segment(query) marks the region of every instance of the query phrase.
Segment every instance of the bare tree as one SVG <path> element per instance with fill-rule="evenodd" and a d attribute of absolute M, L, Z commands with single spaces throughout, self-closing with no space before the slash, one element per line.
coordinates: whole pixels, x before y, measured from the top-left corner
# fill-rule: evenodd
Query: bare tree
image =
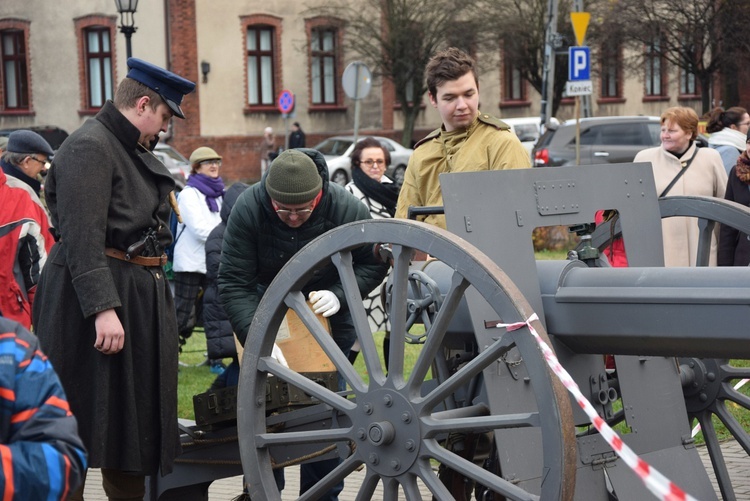
<path fill-rule="evenodd" d="M 643 63 L 657 57 L 682 71 L 683 75 L 694 75 L 700 85 L 703 113 L 711 109 L 711 91 L 714 77 L 725 68 L 737 52 L 731 48 L 747 47 L 747 37 L 744 31 L 748 24 L 748 2 L 732 0 L 619 0 L 603 4 L 597 14 L 603 25 L 616 26 L 630 46 L 635 57 L 636 67 L 644 68 Z M 611 35 L 611 31 L 603 30 L 601 36 Z M 732 29 L 739 25 L 743 29 Z"/>
<path fill-rule="evenodd" d="M 499 37 L 504 57 L 541 96 L 544 76 L 545 32 L 549 16 L 548 8 L 549 0 L 482 0 L 481 8 L 487 18 L 493 25 L 492 30 Z M 559 45 L 557 49 L 554 82 L 554 90 L 550 117 L 554 116 L 560 104 L 567 81 L 567 47 L 575 44 L 570 18 L 566 14 L 570 12 L 571 4 L 570 0 L 560 0 L 558 4 L 559 16 L 555 30 L 558 34 Z"/>
<path fill-rule="evenodd" d="M 740 70 L 750 64 L 750 38 L 745 32 L 750 24 L 750 3 L 745 0 L 724 0 L 725 6 L 719 17 L 719 23 L 726 37 L 722 49 L 722 53 L 725 59 L 722 69 L 723 81 L 724 85 L 721 94 L 723 101 L 729 106 L 740 104 L 740 87 L 741 83 Z M 749 103 L 743 103 L 747 107 Z"/>
<path fill-rule="evenodd" d="M 325 6 L 310 9 L 312 13 L 342 20 L 346 26 L 345 47 L 372 66 L 374 74 L 391 81 L 394 86 L 396 100 L 404 117 L 402 144 L 411 145 L 414 126 L 427 90 L 425 80 L 425 67 L 430 58 L 437 50 L 452 45 L 474 52 L 481 46 L 489 33 L 483 26 L 482 19 L 471 2 L 456 2 L 452 0 L 363 0 L 355 1 L 337 0 Z"/>

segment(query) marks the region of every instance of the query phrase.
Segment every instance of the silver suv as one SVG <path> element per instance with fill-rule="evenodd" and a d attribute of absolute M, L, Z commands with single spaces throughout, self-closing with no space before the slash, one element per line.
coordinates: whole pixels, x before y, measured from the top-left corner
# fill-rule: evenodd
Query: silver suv
<path fill-rule="evenodd" d="M 608 163 L 631 163 L 638 151 L 660 145 L 660 118 L 652 116 L 587 117 L 580 120 L 580 165 Z M 576 145 L 575 141 L 576 129 L 575 120 L 569 120 L 556 127 L 551 125 L 537 143 L 533 151 L 534 167 L 576 165 Z"/>

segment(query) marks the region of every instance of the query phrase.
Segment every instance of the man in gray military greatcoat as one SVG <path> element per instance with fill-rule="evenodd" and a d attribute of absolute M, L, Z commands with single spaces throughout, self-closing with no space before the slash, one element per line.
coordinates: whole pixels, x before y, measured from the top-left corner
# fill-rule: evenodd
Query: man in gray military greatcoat
<path fill-rule="evenodd" d="M 194 83 L 137 58 L 128 59 L 128 75 L 119 85 L 113 102 L 108 101 L 94 118 L 87 121 L 65 141 L 54 158 L 45 186 L 47 201 L 57 238 L 41 277 L 34 305 L 33 320 L 41 345 L 59 374 L 88 452 L 91 467 L 101 468 L 105 492 L 110 499 L 142 499 L 145 494 L 145 476 L 170 471 L 179 448 L 177 409 L 178 337 L 173 299 L 162 266 L 167 262 L 162 250 L 172 241 L 168 225 L 169 196 L 176 184 L 167 169 L 151 152 L 161 131 L 166 131 L 172 116 L 185 117 L 180 106 L 183 96 L 194 90 Z M 82 499 L 83 485 L 70 499 Z"/>

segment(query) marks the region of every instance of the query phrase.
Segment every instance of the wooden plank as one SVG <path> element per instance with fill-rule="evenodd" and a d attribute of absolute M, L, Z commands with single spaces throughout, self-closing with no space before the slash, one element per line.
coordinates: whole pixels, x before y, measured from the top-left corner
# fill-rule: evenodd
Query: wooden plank
<path fill-rule="evenodd" d="M 298 372 L 331 372 L 337 369 L 298 316 L 293 310 L 288 310 L 277 335 L 276 342 L 283 354 L 290 368 Z M 328 319 L 320 315 L 316 316 L 325 329 L 330 335 L 330 325 Z M 235 335 L 235 342 L 240 363 L 242 359 L 243 348 Z"/>

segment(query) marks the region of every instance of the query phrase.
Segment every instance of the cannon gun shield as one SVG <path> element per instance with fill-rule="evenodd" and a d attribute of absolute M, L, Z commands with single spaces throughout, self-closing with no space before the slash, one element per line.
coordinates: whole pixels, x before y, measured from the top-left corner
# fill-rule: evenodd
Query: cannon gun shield
<path fill-rule="evenodd" d="M 697 217 L 702 242 L 698 254 L 699 265 L 706 256 L 714 221 L 746 231 L 750 216 L 746 208 L 718 199 L 701 200 L 694 197 L 668 197 L 657 200 L 651 165 L 638 163 L 557 168 L 441 175 L 448 229 L 473 243 L 504 269 L 543 319 L 563 366 L 571 372 L 580 386 L 585 387 L 597 378 L 605 377 L 600 355 L 587 355 L 578 351 L 582 344 L 568 343 L 584 330 L 593 331 L 592 323 L 604 326 L 595 336 L 612 350 L 595 353 L 614 353 L 617 366 L 617 384 L 625 412 L 620 414 L 629 433 L 623 438 L 637 449 L 639 455 L 673 478 L 694 495 L 704 499 L 714 499 L 716 495 L 694 450 L 687 417 L 700 417 L 688 412 L 682 395 L 681 370 L 673 358 L 620 355 L 641 350 L 643 355 L 679 354 L 690 336 L 698 343 L 728 335 L 739 341 L 746 333 L 746 329 L 727 332 L 724 326 L 734 328 L 743 322 L 744 312 L 730 319 L 716 314 L 729 306 L 718 296 L 712 299 L 717 308 L 707 307 L 715 321 L 711 329 L 702 329 L 699 323 L 690 325 L 677 314 L 649 316 L 651 323 L 660 322 L 672 331 L 670 335 L 661 332 L 649 343 L 652 347 L 639 346 L 638 329 L 645 318 L 635 304 L 618 320 L 604 313 L 595 313 L 581 302 L 571 308 L 563 307 L 550 295 L 545 301 L 540 286 L 547 279 L 555 289 L 558 276 L 547 276 L 535 262 L 531 250 L 531 234 L 536 227 L 564 225 L 568 227 L 593 221 L 595 211 L 616 208 L 631 267 L 663 267 L 661 217 Z M 578 456 L 583 464 L 603 464 L 619 497 L 626 492 L 635 499 L 642 499 L 638 483 L 615 466 L 595 443 L 598 437 L 582 435 L 578 438 L 579 451 L 598 451 Z M 734 499 L 735 495 L 718 444 L 706 437 L 724 499 Z M 588 499 L 600 499 L 603 493 L 597 486 L 596 468 L 579 467 L 576 495 Z M 567 330 L 573 337 L 566 340 L 555 331 L 563 316 L 584 328 Z M 728 429 L 749 454 L 747 431 L 729 421 Z M 609 228 L 594 233 L 594 245 L 600 249 L 608 246 Z M 720 354 L 722 342 L 717 341 L 706 353 L 710 356 L 731 357 L 737 354 Z M 601 298 L 598 303 L 610 302 L 614 306 L 628 308 L 623 299 Z M 657 302 L 679 304 L 681 300 L 666 293 Z M 748 409 L 747 400 L 743 395 L 728 399 Z M 730 368 L 735 378 L 743 378 L 747 370 Z M 709 407 L 706 411 L 722 418 L 719 407 Z M 684 268 L 685 277 L 693 277 L 694 268 Z M 629 341 L 621 336 L 625 330 L 635 334 Z M 548 311 L 547 304 L 561 306 L 558 312 Z M 577 424 L 584 423 L 575 408 L 574 417 Z M 676 312 L 675 308 L 661 308 L 661 313 Z M 703 287 L 699 278 L 692 285 L 697 289 Z M 650 349 L 661 342 L 661 351 Z M 595 287 L 590 291 L 592 297 L 598 295 Z M 743 310 L 737 305 L 732 316 Z M 601 388 L 592 387 L 593 397 Z M 619 337 L 620 348 L 614 346 Z"/>

